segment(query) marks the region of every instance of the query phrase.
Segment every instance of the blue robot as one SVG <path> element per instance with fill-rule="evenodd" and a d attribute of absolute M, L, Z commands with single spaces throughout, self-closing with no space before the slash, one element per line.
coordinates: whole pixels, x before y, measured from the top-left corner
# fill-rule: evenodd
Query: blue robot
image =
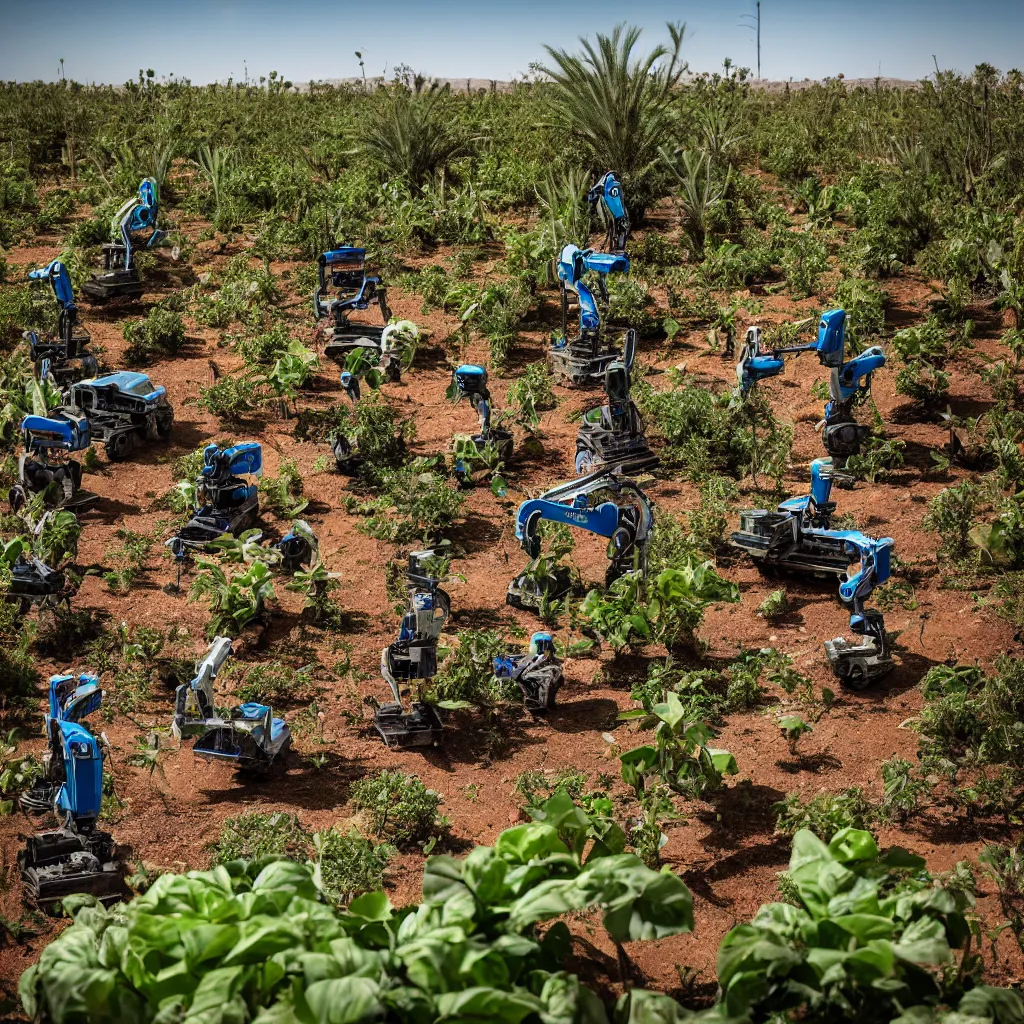
<path fill-rule="evenodd" d="M 225 637 L 217 637 L 212 642 L 207 654 L 196 666 L 196 674 L 190 682 L 179 685 L 176 690 L 172 733 L 179 740 L 194 739 L 193 752 L 195 756 L 205 760 L 229 764 L 241 771 L 264 772 L 287 753 L 291 744 L 291 733 L 285 721 L 274 716 L 271 707 L 257 702 L 247 702 L 237 706 L 226 715 L 218 713 L 214 703 L 213 683 L 232 651 L 232 641 Z"/>
<path fill-rule="evenodd" d="M 539 497 L 522 503 L 517 511 L 515 536 L 532 561 L 541 555 L 540 522 L 547 521 L 562 523 L 608 539 L 607 554 L 610 561 L 605 580 L 606 587 L 628 572 L 646 573 L 646 550 L 654 520 L 653 504 L 640 487 L 632 480 L 613 472 L 599 470 L 588 475 L 553 487 Z M 506 602 L 514 607 L 535 611 L 540 608 L 543 597 L 527 571 L 512 579 L 507 589 Z M 549 600 L 559 600 L 569 591 L 570 581 L 564 576 L 545 594 Z"/>
<path fill-rule="evenodd" d="M 157 228 L 159 209 L 156 180 L 147 177 L 141 181 L 137 194 L 122 205 L 112 219 L 112 236 L 118 240 L 104 245 L 104 273 L 93 276 L 83 287 L 83 293 L 99 304 L 118 297 L 134 299 L 142 296 L 144 289 L 133 256 L 133 235 L 143 235 L 148 231 L 148 237 L 139 241 L 148 249 L 165 237 L 165 233 Z"/>
<path fill-rule="evenodd" d="M 480 432 L 469 436 L 469 441 L 478 452 L 489 443 L 494 445 L 504 463 L 511 460 L 513 453 L 513 438 L 511 432 L 491 425 L 491 397 L 487 384 L 488 378 L 486 368 L 475 364 L 463 364 L 455 369 L 449 393 L 457 401 L 465 397 L 479 416 Z M 463 459 L 456 459 L 455 475 L 462 486 L 472 486 L 473 465 Z"/>
<path fill-rule="evenodd" d="M 41 335 L 35 331 L 27 331 L 22 335 L 28 343 L 38 380 L 50 379 L 60 388 L 81 379 L 96 375 L 99 371 L 98 360 L 87 350 L 91 339 L 89 333 L 80 326 L 70 274 L 62 261 L 55 260 L 45 267 L 30 271 L 28 276 L 31 281 L 48 283 L 60 308 L 57 332 L 54 336 Z"/>
<path fill-rule="evenodd" d="M 845 310 L 837 309 L 823 313 L 820 320 L 817 339 L 810 343 L 762 352 L 760 328 L 749 328 L 736 370 L 740 391 L 745 394 L 761 381 L 784 373 L 786 355 L 815 351 L 821 364 L 830 369 L 829 400 L 826 405 L 822 427 L 822 439 L 826 452 L 838 461 L 858 453 L 864 440 L 870 432 L 870 427 L 856 423 L 853 409 L 869 395 L 873 373 L 885 365 L 885 354 L 879 346 L 873 346 L 849 360 L 845 360 Z"/>
<path fill-rule="evenodd" d="M 882 614 L 863 606 L 874 589 L 887 581 L 891 572 L 892 538 L 875 539 L 858 531 L 831 529 L 830 522 L 836 506 L 831 500 L 832 466 L 824 460 L 815 460 L 811 468 L 811 493 L 782 502 L 775 510 L 748 510 L 740 513 L 740 530 L 731 534 L 730 543 L 751 555 L 762 572 L 785 571 L 816 577 L 839 578 L 839 598 L 851 609 L 850 630 L 864 639 L 859 643 L 851 643 L 840 637 L 825 643 L 826 655 L 837 678 L 850 689 L 862 689 L 894 667 Z M 859 568 L 851 574 L 850 565 L 859 560 Z"/>
<path fill-rule="evenodd" d="M 587 198 L 592 214 L 599 211 L 606 228 L 605 250 L 617 255 L 625 255 L 630 229 L 630 220 L 625 204 L 622 184 L 614 172 L 609 171 L 601 177 L 588 192 Z"/>
<path fill-rule="evenodd" d="M 126 892 L 111 835 L 97 828 L 103 797 L 103 751 L 94 735 L 82 721 L 100 708 L 103 696 L 97 676 L 63 674 L 50 678 L 48 708 L 44 721 L 47 743 L 42 778 L 20 799 L 24 811 L 34 814 L 53 813 L 59 827 L 30 836 L 20 858 L 24 884 L 42 909 L 55 912 L 64 896 L 80 893 L 91 894 L 103 903 L 117 902 Z"/>
<path fill-rule="evenodd" d="M 558 259 L 556 269 L 560 290 L 561 332 L 547 353 L 552 371 L 574 385 L 581 386 L 601 383 L 608 365 L 620 355 L 610 348 L 603 333 L 598 299 L 607 304 L 608 296 L 606 280 L 609 274 L 629 272 L 629 259 L 623 254 L 599 253 L 570 244 L 564 247 Z M 579 307 L 578 327 L 573 337 L 569 336 L 568 314 L 571 299 Z M 593 273 L 597 289 L 597 296 L 583 278 L 587 272 Z"/>
<path fill-rule="evenodd" d="M 554 640 L 550 633 L 540 631 L 533 634 L 526 654 L 513 653 L 496 656 L 493 660 L 493 669 L 495 677 L 510 679 L 516 683 L 522 692 L 526 710 L 533 714 L 542 714 L 555 708 L 558 691 L 563 683 L 563 670 L 555 651 Z"/>
<path fill-rule="evenodd" d="M 636 332 L 630 328 L 626 333 L 622 359 L 609 363 L 605 372 L 605 388 L 607 403 L 584 412 L 577 435 L 575 465 L 577 474 L 588 474 L 598 470 L 610 471 L 617 469 L 626 476 L 656 469 L 660 461 L 648 446 L 642 418 L 630 396 L 630 373 L 636 350 Z"/>
<path fill-rule="evenodd" d="M 408 606 L 401 623 L 398 638 L 381 651 L 381 674 L 395 699 L 378 707 L 374 717 L 374 727 L 389 747 L 409 747 L 440 746 L 443 725 L 437 708 L 421 697 L 423 683 L 434 677 L 437 671 L 437 642 L 451 611 L 450 597 L 440 586 L 440 581 L 428 572 L 425 562 L 436 553 L 432 550 L 410 552 L 407 571 Z"/>

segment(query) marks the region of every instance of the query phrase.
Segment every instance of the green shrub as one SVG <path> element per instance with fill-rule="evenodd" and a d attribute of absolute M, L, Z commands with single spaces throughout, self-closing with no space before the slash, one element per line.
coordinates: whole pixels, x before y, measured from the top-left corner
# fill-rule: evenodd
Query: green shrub
<path fill-rule="evenodd" d="M 222 674 L 225 681 L 231 683 L 234 694 L 239 703 L 253 702 L 277 706 L 304 698 L 310 688 L 310 681 L 307 673 L 293 669 L 279 661 L 250 663 L 230 662 L 230 671 Z"/>
<path fill-rule="evenodd" d="M 427 788 L 418 777 L 397 771 L 382 770 L 370 777 L 359 780 L 352 787 L 350 795 L 353 805 L 367 815 L 370 827 L 375 835 L 399 848 L 431 845 L 447 831 L 448 821 L 438 812 L 442 799 L 439 793 Z"/>
<path fill-rule="evenodd" d="M 133 366 L 143 365 L 155 356 L 172 357 L 178 354 L 185 342 L 186 336 L 185 324 L 180 314 L 161 307 L 156 307 L 142 320 L 129 321 L 124 327 L 123 334 L 128 346 L 125 352 L 126 361 Z"/>
<path fill-rule="evenodd" d="M 969 481 L 964 481 L 955 487 L 944 489 L 930 501 L 928 511 L 922 523 L 925 527 L 938 533 L 942 541 L 938 554 L 953 559 L 962 559 L 971 552 L 970 534 L 980 499 L 979 487 Z"/>
<path fill-rule="evenodd" d="M 395 849 L 386 844 L 375 844 L 353 828 L 346 833 L 332 828 L 314 835 L 312 839 L 316 881 L 326 897 L 337 905 L 347 904 L 362 894 L 379 890 L 383 887 L 384 876 Z"/>
<path fill-rule="evenodd" d="M 1015 990 L 990 988 L 980 984 L 981 958 L 971 954 L 973 897 L 965 886 L 940 884 L 926 871 L 923 859 L 897 847 L 881 854 L 870 832 L 847 828 L 826 835 L 827 843 L 807 830 L 795 833 L 786 889 L 792 901 L 762 906 L 751 922 L 734 927 L 723 939 L 718 955 L 719 1001 L 709 1020 L 763 1022 L 794 1019 L 842 1024 L 880 1024 L 891 1021 L 1016 1021 L 1024 1018 L 1024 1001 Z"/>
<path fill-rule="evenodd" d="M 820 792 L 805 802 L 800 792 L 793 792 L 774 806 L 776 817 L 776 830 L 781 833 L 793 835 L 802 830 L 808 830 L 819 838 L 833 835 L 843 829 L 851 828 L 860 829 L 872 821 L 875 815 L 875 808 L 865 797 L 862 788 L 853 786 L 839 793 Z"/>
<path fill-rule="evenodd" d="M 494 630 L 461 630 L 455 634 L 455 642 L 440 665 L 437 675 L 429 683 L 430 700 L 435 702 L 464 703 L 485 707 L 506 700 L 519 698 L 519 687 L 510 681 L 496 679 L 493 672 L 493 657 L 507 652 L 509 645 L 501 633 Z"/>
<path fill-rule="evenodd" d="M 223 865 L 238 859 L 253 861 L 270 855 L 303 856 L 309 847 L 309 836 L 294 814 L 250 812 L 226 819 L 218 837 L 211 847 L 211 866 Z"/>
<path fill-rule="evenodd" d="M 440 472 L 439 459 L 418 458 L 402 468 L 385 471 L 382 475 L 383 496 L 354 507 L 368 518 L 357 527 L 375 539 L 398 543 L 421 541 L 426 544 L 438 539 L 445 530 L 460 518 L 465 501 L 465 494 L 457 488 Z"/>

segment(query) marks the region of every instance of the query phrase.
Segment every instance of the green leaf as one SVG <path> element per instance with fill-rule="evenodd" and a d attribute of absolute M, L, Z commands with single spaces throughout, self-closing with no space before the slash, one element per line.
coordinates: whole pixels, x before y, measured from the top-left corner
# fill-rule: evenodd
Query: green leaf
<path fill-rule="evenodd" d="M 523 990 L 507 992 L 485 987 L 475 987 L 458 992 L 444 993 L 436 997 L 436 1004 L 439 1021 L 450 1018 L 466 1020 L 486 1020 L 499 1021 L 503 1024 L 517 1024 L 527 1017 L 540 1012 L 541 1004 L 538 998 Z"/>
<path fill-rule="evenodd" d="M 380 988 L 376 981 L 362 977 L 343 977 L 315 982 L 305 990 L 305 999 L 315 1024 L 356 1024 L 361 1021 L 368 1021 L 383 1016 L 384 1008 L 379 998 Z"/>
<path fill-rule="evenodd" d="M 357 897 L 348 904 L 348 912 L 352 915 L 368 921 L 377 922 L 387 921 L 391 918 L 393 908 L 385 894 L 381 892 L 370 892 Z"/>
<path fill-rule="evenodd" d="M 828 845 L 828 850 L 834 859 L 844 864 L 859 861 L 869 861 L 878 858 L 878 848 L 873 837 L 870 832 L 852 828 L 844 828 L 835 834 Z"/>
<path fill-rule="evenodd" d="M 547 824 L 534 822 L 516 826 L 506 830 L 499 835 L 494 848 L 497 855 L 515 863 L 523 864 L 553 854 L 567 854 L 569 850 L 559 836 L 556 828 Z"/>

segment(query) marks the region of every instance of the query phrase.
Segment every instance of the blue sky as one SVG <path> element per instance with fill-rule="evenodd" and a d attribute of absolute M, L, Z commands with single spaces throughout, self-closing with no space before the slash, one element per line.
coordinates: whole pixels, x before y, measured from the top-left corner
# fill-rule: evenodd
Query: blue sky
<path fill-rule="evenodd" d="M 665 38 L 664 23 L 669 19 L 687 22 L 686 58 L 696 71 L 717 69 L 724 57 L 753 68 L 757 59 L 753 32 L 740 27 L 741 17 L 755 12 L 754 0 L 636 0 L 632 3 L 589 0 L 574 5 L 543 0 L 508 2 L 398 0 L 382 3 L 311 0 L 166 0 L 147 6 L 116 0 L 50 0 L 42 4 L 16 0 L 0 0 L 0 80 L 54 79 L 63 56 L 67 77 L 86 82 L 123 82 L 141 67 L 202 82 L 261 75 L 273 69 L 295 82 L 358 75 L 356 48 L 365 54 L 367 74 L 379 74 L 401 63 L 436 77 L 514 78 L 545 57 L 544 44 L 572 48 L 578 36 L 608 30 L 623 19 L 643 26 L 648 44 Z M 775 79 L 818 78 L 843 72 L 847 77 L 919 78 L 931 73 L 933 53 L 942 67 L 969 70 L 984 60 L 1003 70 L 1024 64 L 1024 0 L 861 0 L 762 0 L 762 76 Z"/>

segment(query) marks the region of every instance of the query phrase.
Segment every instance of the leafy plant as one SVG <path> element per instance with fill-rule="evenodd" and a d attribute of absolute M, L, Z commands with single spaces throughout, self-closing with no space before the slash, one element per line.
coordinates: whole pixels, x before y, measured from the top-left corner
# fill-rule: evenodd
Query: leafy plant
<path fill-rule="evenodd" d="M 429 176 L 445 169 L 453 160 L 469 151 L 469 143 L 458 131 L 451 117 L 448 87 L 433 83 L 427 90 L 414 92 L 401 84 L 379 90 L 374 101 L 363 113 L 358 123 L 356 138 L 361 151 L 379 162 L 388 176 L 402 176 L 415 188 L 420 190 Z"/>
<path fill-rule="evenodd" d="M 670 136 L 674 91 L 686 67 L 679 59 L 685 26 L 668 25 L 672 47 L 658 46 L 640 58 L 632 56 L 640 35 L 640 28 L 617 26 L 609 36 L 597 34 L 596 45 L 589 40 L 581 40 L 582 51 L 574 54 L 547 47 L 555 67 L 543 69 L 552 80 L 551 116 L 567 136 L 581 141 L 593 166 L 617 169 L 641 210 L 647 205 L 643 188 L 651 168 L 665 139 Z"/>
<path fill-rule="evenodd" d="M 155 356 L 173 357 L 177 355 L 185 343 L 186 331 L 184 322 L 180 314 L 167 308 L 158 306 L 151 310 L 144 320 L 131 320 L 124 326 L 123 334 L 128 346 L 125 351 L 125 358 L 129 365 L 136 366 L 143 365 Z"/>
<path fill-rule="evenodd" d="M 951 559 L 961 559 L 971 552 L 970 534 L 980 497 L 978 486 L 966 480 L 955 487 L 944 489 L 930 501 L 928 511 L 923 521 L 925 527 L 938 533 L 943 541 L 938 553 Z"/>
<path fill-rule="evenodd" d="M 795 1013 L 808 1020 L 846 1021 L 870 1024 L 895 1020 L 1018 1019 L 1024 1012 L 1024 1000 L 1014 991 L 975 984 L 980 962 L 972 952 L 973 931 L 969 916 L 974 900 L 966 891 L 941 887 L 925 870 L 924 860 L 898 847 L 881 854 L 870 832 L 844 827 L 825 842 L 806 829 L 795 833 L 789 875 L 795 903 L 763 905 L 750 923 L 737 926 L 724 937 L 718 955 L 719 1001 L 711 1020 L 766 1021 Z M 939 1007 L 957 1008 L 960 1012 L 940 1015 Z M 953 951 L 962 951 L 958 965 Z"/>
<path fill-rule="evenodd" d="M 429 699 L 443 707 L 464 707 L 468 705 L 486 707 L 519 695 L 518 687 L 508 685 L 508 680 L 498 680 L 493 673 L 493 658 L 508 651 L 508 643 L 500 632 L 492 630 L 460 630 L 455 637 L 455 643 L 449 648 L 429 686 Z"/>
<path fill-rule="evenodd" d="M 436 459 L 417 458 L 404 467 L 386 471 L 382 476 L 383 496 L 356 507 L 369 516 L 358 528 L 376 539 L 399 543 L 420 540 L 427 544 L 436 539 L 461 516 L 465 495 L 451 485 L 440 471 Z"/>
<path fill-rule="evenodd" d="M 19 989 L 26 1013 L 62 1023 L 154 1018 L 165 996 L 158 978 L 170 969 L 178 979 L 173 997 L 181 1012 L 193 1017 L 208 1011 L 239 1018 L 331 1020 L 340 1012 L 348 1019 L 365 1020 L 390 1014 L 408 1024 L 424 1013 L 430 1018 L 495 1015 L 511 1021 L 554 1013 L 604 1020 L 598 997 L 575 976 L 560 970 L 570 944 L 565 922 L 552 923 L 542 938 L 536 926 L 571 911 L 599 910 L 622 966 L 629 965 L 622 943 L 692 931 L 692 897 L 675 874 L 649 870 L 632 854 L 572 853 L 551 823 L 533 822 L 504 831 L 493 848 L 479 848 L 463 861 L 433 856 L 424 867 L 423 904 L 395 911 L 381 893 L 366 894 L 339 911 L 323 902 L 310 867 L 283 860 L 233 862 L 210 872 L 158 876 L 148 891 L 116 909 L 105 910 L 89 897 L 74 899 L 78 917 L 22 976 Z M 671 1004 L 664 996 L 636 991 L 622 1000 L 622 1008 Z M 115 940 L 123 956 L 111 961 L 108 955 Z"/>
<path fill-rule="evenodd" d="M 265 562 L 257 560 L 229 578 L 220 566 L 208 559 L 197 559 L 198 573 L 189 593 L 189 601 L 205 599 L 210 607 L 211 618 L 207 626 L 208 635 L 238 636 L 247 625 L 256 620 L 263 614 L 266 600 L 274 598 L 273 582 L 271 572 Z"/>
<path fill-rule="evenodd" d="M 642 745 L 619 754 L 623 781 L 633 788 L 638 797 L 644 794 L 648 776 L 654 776 L 675 792 L 691 797 L 701 797 L 707 790 L 719 787 L 724 776 L 738 774 L 736 759 L 728 751 L 710 747 L 709 742 L 716 734 L 705 722 L 688 719 L 685 707 L 678 694 L 669 690 L 665 701 L 654 705 L 650 711 L 657 721 L 653 745 Z M 646 716 L 646 710 L 621 712 L 620 719 Z"/>
<path fill-rule="evenodd" d="M 785 589 L 780 589 L 771 592 L 761 603 L 758 607 L 757 614 L 768 620 L 773 620 L 786 614 L 790 606 Z"/>
<path fill-rule="evenodd" d="M 106 557 L 115 563 L 117 567 L 104 573 L 104 580 L 113 592 L 123 594 L 128 593 L 136 581 L 145 571 L 150 552 L 155 539 L 153 534 L 135 532 L 121 526 L 115 532 L 115 536 L 122 542 L 120 546 L 108 552 Z"/>
<path fill-rule="evenodd" d="M 259 492 L 262 499 L 262 506 L 265 510 L 275 512 L 288 519 L 294 519 L 307 508 L 309 501 L 301 497 L 303 490 L 303 481 L 297 462 L 291 458 L 283 458 L 279 465 L 279 471 L 276 477 L 264 476 L 259 482 Z"/>
<path fill-rule="evenodd" d="M 332 595 L 339 587 L 340 573 L 328 571 L 322 562 L 318 561 L 307 570 L 300 570 L 294 574 L 292 580 L 286 584 L 286 589 L 303 595 L 303 610 L 314 623 L 336 623 L 339 619 L 339 609 Z"/>
<path fill-rule="evenodd" d="M 335 905 L 347 904 L 360 895 L 380 890 L 383 885 L 385 873 L 394 852 L 394 848 L 386 844 L 377 844 L 364 837 L 354 827 L 347 832 L 332 828 L 312 836 L 315 869 L 314 880 L 321 891 Z"/>
<path fill-rule="evenodd" d="M 786 741 L 790 754 L 795 757 L 799 754 L 797 748 L 800 739 L 806 734 L 814 730 L 800 715 L 788 715 L 779 719 L 778 724 L 783 736 Z"/>
<path fill-rule="evenodd" d="M 819 837 L 830 836 L 842 830 L 863 828 L 873 817 L 874 809 L 860 787 L 852 786 L 839 793 L 820 792 L 805 802 L 799 791 L 791 793 L 773 807 L 777 817 L 776 829 L 779 833 L 794 835 L 805 829 Z"/>
<path fill-rule="evenodd" d="M 849 456 L 846 462 L 846 468 L 871 483 L 877 482 L 886 478 L 892 470 L 901 467 L 904 463 L 904 455 L 905 441 L 893 439 L 888 439 L 873 435 L 867 439 L 860 453 Z"/>
<path fill-rule="evenodd" d="M 419 777 L 396 771 L 381 770 L 372 776 L 359 780 L 352 786 L 350 797 L 354 806 L 367 815 L 372 833 L 399 848 L 430 847 L 447 831 L 448 822 L 439 812 L 441 794 L 427 788 Z"/>
<path fill-rule="evenodd" d="M 225 819 L 218 837 L 211 847 L 211 867 L 229 864 L 235 860 L 257 861 L 272 855 L 298 856 L 304 853 L 308 845 L 308 835 L 295 815 L 281 812 L 270 814 L 259 812 L 250 812 Z"/>

